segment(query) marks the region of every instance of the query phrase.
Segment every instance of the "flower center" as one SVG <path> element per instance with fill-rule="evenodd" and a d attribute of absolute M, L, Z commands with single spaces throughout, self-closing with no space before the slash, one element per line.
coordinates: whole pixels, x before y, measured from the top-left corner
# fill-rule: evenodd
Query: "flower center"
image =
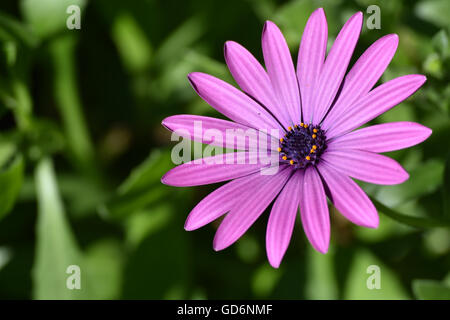
<path fill-rule="evenodd" d="M 316 126 L 300 123 L 300 125 L 296 125 L 293 127 L 288 127 L 288 131 L 283 138 L 280 139 L 280 145 L 278 149 L 280 156 L 280 163 L 290 164 L 294 166 L 298 169 L 304 168 L 310 165 L 315 165 L 319 160 L 321 155 L 326 148 L 326 138 L 323 130 L 317 124 Z"/>

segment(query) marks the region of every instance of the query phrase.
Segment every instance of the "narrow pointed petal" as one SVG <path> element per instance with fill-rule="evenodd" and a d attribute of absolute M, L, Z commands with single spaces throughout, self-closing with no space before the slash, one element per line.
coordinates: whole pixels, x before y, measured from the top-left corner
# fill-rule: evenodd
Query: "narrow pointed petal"
<path fill-rule="evenodd" d="M 225 44 L 224 51 L 225 59 L 228 67 L 236 82 L 244 92 L 248 93 L 252 97 L 266 107 L 283 125 L 286 129 L 290 124 L 289 118 L 286 112 L 286 110 L 281 107 L 273 88 L 271 82 L 267 73 L 257 60 L 249 51 L 239 44 L 233 41 L 227 41 Z"/>
<path fill-rule="evenodd" d="M 218 251 L 226 248 L 239 239 L 258 218 L 278 194 L 290 176 L 293 171 L 289 168 L 284 168 L 284 170 L 280 168 L 280 172 L 274 175 L 259 175 L 257 184 L 254 185 L 259 187 L 254 188 L 250 187 L 242 196 L 243 200 L 236 204 L 225 217 L 219 227 L 215 235 L 213 243 L 214 250 Z"/>
<path fill-rule="evenodd" d="M 238 178 L 255 172 L 270 165 L 264 164 L 259 161 L 259 156 L 257 152 L 237 152 L 222 154 L 195 160 L 185 163 L 174 168 L 169 171 L 162 177 L 161 182 L 165 184 L 178 187 L 195 186 L 216 183 Z"/>
<path fill-rule="evenodd" d="M 421 87 L 426 80 L 426 77 L 422 75 L 406 75 L 391 80 L 377 87 L 366 95 L 360 98 L 339 118 L 335 122 L 331 124 L 326 134 L 328 139 L 338 136 L 357 128 L 380 115 L 398 104 L 410 96 Z"/>
<path fill-rule="evenodd" d="M 300 122 L 301 116 L 300 96 L 299 89 L 291 54 L 285 39 L 278 27 L 272 21 L 266 21 L 263 31 L 262 40 L 262 48 L 266 67 L 273 87 L 277 95 L 278 100 L 282 107 L 286 108 L 291 120 L 291 126 Z"/>
<path fill-rule="evenodd" d="M 257 179 L 260 174 L 259 172 L 247 176 L 236 179 L 225 184 L 211 193 L 198 203 L 194 209 L 190 213 L 185 223 L 185 228 L 188 232 L 199 228 L 215 220 L 227 212 L 238 202 L 242 199 L 242 195 L 248 190 L 250 185 Z"/>
<path fill-rule="evenodd" d="M 324 63 L 327 47 L 328 33 L 326 17 L 323 9 L 319 8 L 311 14 L 305 27 L 299 49 L 297 64 L 297 76 L 300 88 L 303 122 L 308 123 L 312 121 L 313 108 L 312 107 L 312 99 L 315 93 L 315 88 Z"/>
<path fill-rule="evenodd" d="M 245 94 L 231 85 L 221 80 L 210 75 L 198 72 L 194 72 L 187 75 L 191 84 L 200 97 L 218 111 L 230 119 L 238 123 L 257 129 L 278 129 L 282 132 L 284 130 L 278 122 L 260 105 Z"/>
<path fill-rule="evenodd" d="M 251 146 L 250 140 L 255 132 L 255 139 L 258 139 L 258 135 L 267 136 L 267 149 L 275 150 L 279 145 L 277 137 L 270 136 L 263 132 L 259 132 L 252 128 L 230 121 L 210 117 L 191 115 L 176 115 L 165 118 L 161 124 L 168 129 L 188 139 L 215 146 L 232 149 L 249 150 Z M 240 148 L 234 134 L 236 137 L 245 139 L 244 148 Z M 233 136 L 230 132 L 234 132 Z"/>
<path fill-rule="evenodd" d="M 373 228 L 377 228 L 379 223 L 379 217 L 375 207 L 363 190 L 349 177 L 335 170 L 326 163 L 322 162 L 318 165 L 318 169 L 328 187 L 331 196 L 331 200 L 334 205 L 342 215 L 355 224 L 366 227 Z"/>
<path fill-rule="evenodd" d="M 391 122 L 393 123 L 380 124 L 360 129 L 338 137 L 329 142 L 328 146 L 328 150 L 348 149 L 357 149 L 379 153 L 403 149 L 413 146 L 422 142 L 428 138 L 431 134 L 432 130 L 420 124 L 412 122 Z"/>
<path fill-rule="evenodd" d="M 266 250 L 269 262 L 274 268 L 278 268 L 290 242 L 299 205 L 303 182 L 303 173 L 301 170 L 297 170 L 287 183 L 274 203 L 268 222 L 266 236 Z"/>
<path fill-rule="evenodd" d="M 330 236 L 330 221 L 327 201 L 323 185 L 319 175 L 314 167 L 310 167 L 305 170 L 302 196 L 300 200 L 300 209 L 302 224 L 306 235 L 309 241 L 314 248 L 321 253 L 325 253 L 328 251 Z"/>
<path fill-rule="evenodd" d="M 398 44 L 398 36 L 395 34 L 390 34 L 379 39 L 370 46 L 361 56 L 356 62 L 345 78 L 343 84 L 340 94 L 336 102 L 324 120 L 322 126 L 323 130 L 329 128 L 331 124 L 344 114 L 348 107 L 359 98 L 367 94 L 374 86 L 386 69 L 395 54 Z"/>
<path fill-rule="evenodd" d="M 342 28 L 337 37 L 325 61 L 320 77 L 319 81 L 315 89 L 315 98 L 313 101 L 313 123 L 320 123 L 331 105 L 337 93 L 343 79 L 361 31 L 363 17 L 362 12 L 358 12 L 351 17 Z"/>
<path fill-rule="evenodd" d="M 348 149 L 327 151 L 323 154 L 321 159 L 334 168 L 339 171 L 356 179 L 375 184 L 387 185 L 400 184 L 407 180 L 409 177 L 408 173 L 404 170 L 398 162 L 388 157 L 374 153 L 365 151 Z"/>

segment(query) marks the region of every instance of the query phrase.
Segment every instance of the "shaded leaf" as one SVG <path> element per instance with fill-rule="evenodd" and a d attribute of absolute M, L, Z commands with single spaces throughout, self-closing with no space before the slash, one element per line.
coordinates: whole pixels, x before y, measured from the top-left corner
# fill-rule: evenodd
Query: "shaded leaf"
<path fill-rule="evenodd" d="M 356 252 L 350 269 L 344 292 L 344 299 L 357 300 L 392 300 L 407 299 L 409 298 L 405 290 L 401 284 L 395 273 L 386 266 L 376 257 L 369 252 L 364 250 L 360 250 Z M 369 286 L 368 284 L 374 284 L 375 278 L 369 278 L 379 276 L 379 290 L 377 287 Z M 379 273 L 377 276 L 373 270 L 369 268 L 371 266 L 378 267 Z"/>
<path fill-rule="evenodd" d="M 443 194 L 444 212 L 444 216 L 450 219 L 450 153 L 449 153 L 446 160 L 444 172 L 443 185 Z"/>
<path fill-rule="evenodd" d="M 433 280 L 414 280 L 412 284 L 413 291 L 415 296 L 419 299 L 424 300 L 450 300 L 450 287 L 443 284 L 437 281 Z"/>
<path fill-rule="evenodd" d="M 164 173 L 170 169 L 171 163 L 169 152 L 162 152 L 156 149 L 145 161 L 133 170 L 129 176 L 119 187 L 117 192 L 117 196 L 112 199 L 104 206 L 100 208 L 101 212 L 107 217 L 116 218 L 124 217 L 160 200 L 170 193 L 171 188 L 161 184 L 160 180 Z"/>
<path fill-rule="evenodd" d="M 88 247 L 85 256 L 85 267 L 90 286 L 89 287 L 89 291 L 90 299 L 118 299 L 120 296 L 120 292 L 122 284 L 122 276 L 124 257 L 119 242 L 112 239 L 105 239 L 97 242 Z"/>
<path fill-rule="evenodd" d="M 338 298 L 338 292 L 337 283 L 334 272 L 333 255 L 333 250 L 331 250 L 325 255 L 318 252 L 308 245 L 308 255 L 307 259 L 308 269 L 308 275 L 305 290 L 305 294 L 307 298 L 316 300 L 325 299 L 325 300 Z"/>
<path fill-rule="evenodd" d="M 24 170 L 24 161 L 22 156 L 16 152 L 15 147 L 9 144 L 2 144 L 0 147 L 0 188 L 3 190 L 0 194 L 0 219 L 2 219 L 12 208 L 17 198 L 23 182 Z"/>
<path fill-rule="evenodd" d="M 66 218 L 62 201 L 60 197 L 51 159 L 44 159 L 37 166 L 35 175 L 38 204 L 38 216 L 36 230 L 36 253 L 35 260 L 32 272 L 33 278 L 33 298 L 38 299 L 79 299 L 88 298 L 84 273 L 85 269 L 82 266 L 82 257 L 77 245 L 69 224 Z M 78 265 L 81 269 L 81 289 L 68 289 L 66 284 L 67 278 L 71 275 L 66 273 L 67 268 L 72 265 Z"/>
<path fill-rule="evenodd" d="M 406 215 L 402 213 L 397 212 L 381 203 L 373 197 L 370 197 L 372 201 L 376 207 L 378 211 L 395 220 L 401 223 L 403 223 L 413 227 L 422 228 L 446 227 L 450 227 L 450 221 L 446 220 L 439 220 L 431 218 L 417 217 Z"/>
<path fill-rule="evenodd" d="M 21 0 L 21 10 L 25 19 L 30 27 L 36 35 L 42 38 L 48 37 L 67 28 L 66 25 L 66 20 L 71 15 L 65 12 L 70 5 L 75 5 L 80 6 L 81 12 L 87 2 L 84 0 Z"/>

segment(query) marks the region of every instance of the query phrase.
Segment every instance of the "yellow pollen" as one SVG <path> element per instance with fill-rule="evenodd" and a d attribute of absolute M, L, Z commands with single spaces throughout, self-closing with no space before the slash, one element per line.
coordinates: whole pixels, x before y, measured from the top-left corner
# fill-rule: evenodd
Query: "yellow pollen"
<path fill-rule="evenodd" d="M 311 158 L 309 155 L 308 156 L 307 155 L 305 159 L 309 161 Z"/>
<path fill-rule="evenodd" d="M 313 134 L 312 137 L 314 139 L 318 136 L 315 134 Z"/>
<path fill-rule="evenodd" d="M 283 160 L 287 160 L 287 156 L 283 156 L 282 158 Z"/>
<path fill-rule="evenodd" d="M 306 124 L 304 124 L 304 128 L 308 128 L 308 125 Z"/>
<path fill-rule="evenodd" d="M 290 162 L 290 165 L 292 165 L 294 164 L 294 160 L 290 160 L 289 164 Z"/>
<path fill-rule="evenodd" d="M 288 128 L 288 131 L 291 131 L 292 129 L 292 127 L 290 125 Z"/>
<path fill-rule="evenodd" d="M 318 131 L 315 127 L 313 130 L 314 133 L 317 133 Z"/>
<path fill-rule="evenodd" d="M 282 138 L 280 138 L 280 142 L 283 142 L 285 140 Z"/>
<path fill-rule="evenodd" d="M 304 123 L 300 123 L 300 126 L 303 127 L 304 127 Z"/>
<path fill-rule="evenodd" d="M 310 153 L 315 153 L 315 151 L 316 150 L 312 149 L 311 148 Z"/>
<path fill-rule="evenodd" d="M 296 124 L 293 126 L 296 128 L 298 128 L 298 125 Z"/>
<path fill-rule="evenodd" d="M 318 146 L 314 145 L 311 147 L 315 150 L 318 148 L 316 147 Z"/>
<path fill-rule="evenodd" d="M 282 149 L 279 147 L 277 148 L 278 152 L 281 152 Z"/>

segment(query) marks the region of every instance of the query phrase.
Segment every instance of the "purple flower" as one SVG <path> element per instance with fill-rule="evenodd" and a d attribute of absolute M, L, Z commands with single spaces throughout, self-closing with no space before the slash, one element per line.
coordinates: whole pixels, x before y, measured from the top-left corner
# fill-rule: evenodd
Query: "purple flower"
<path fill-rule="evenodd" d="M 344 24 L 327 56 L 327 24 L 324 12 L 321 8 L 313 12 L 306 25 L 300 45 L 296 70 L 284 37 L 276 25 L 269 21 L 265 23 L 262 36 L 262 48 L 267 72 L 247 50 L 231 40 L 225 44 L 225 59 L 231 73 L 242 91 L 212 76 L 197 72 L 189 74 L 188 78 L 198 95 L 218 111 L 233 121 L 190 115 L 179 115 L 166 118 L 162 125 L 173 131 L 183 129 L 192 140 L 207 142 L 200 134 L 194 132 L 194 123 L 200 120 L 204 128 L 213 128 L 223 133 L 228 129 L 279 129 L 283 135 L 275 148 L 279 153 L 279 171 L 273 175 L 264 175 L 259 171 L 268 164 L 225 164 L 185 163 L 169 171 L 162 179 L 163 183 L 175 186 L 194 186 L 232 180 L 205 197 L 192 211 L 186 221 L 185 230 L 195 230 L 226 214 L 217 231 L 213 242 L 214 250 L 223 250 L 239 239 L 273 201 L 266 234 L 266 246 L 269 263 L 275 268 L 279 266 L 290 241 L 298 209 L 306 236 L 317 251 L 326 253 L 329 245 L 330 225 L 327 196 L 342 215 L 355 224 L 375 229 L 380 223 L 376 209 L 366 194 L 351 178 L 376 184 L 389 185 L 403 183 L 410 175 L 395 161 L 379 153 L 410 147 L 423 141 L 431 134 L 431 130 L 419 124 L 410 122 L 396 122 L 369 126 L 353 131 L 408 98 L 426 81 L 425 76 L 413 74 L 399 77 L 373 88 L 392 59 L 398 44 L 398 36 L 392 33 L 379 39 L 368 48 L 346 74 L 347 68 L 361 31 L 363 16 L 361 12 L 355 14 Z M 253 154 L 247 149 L 245 156 L 249 159 Z M 217 142 L 222 147 L 225 142 Z"/>

